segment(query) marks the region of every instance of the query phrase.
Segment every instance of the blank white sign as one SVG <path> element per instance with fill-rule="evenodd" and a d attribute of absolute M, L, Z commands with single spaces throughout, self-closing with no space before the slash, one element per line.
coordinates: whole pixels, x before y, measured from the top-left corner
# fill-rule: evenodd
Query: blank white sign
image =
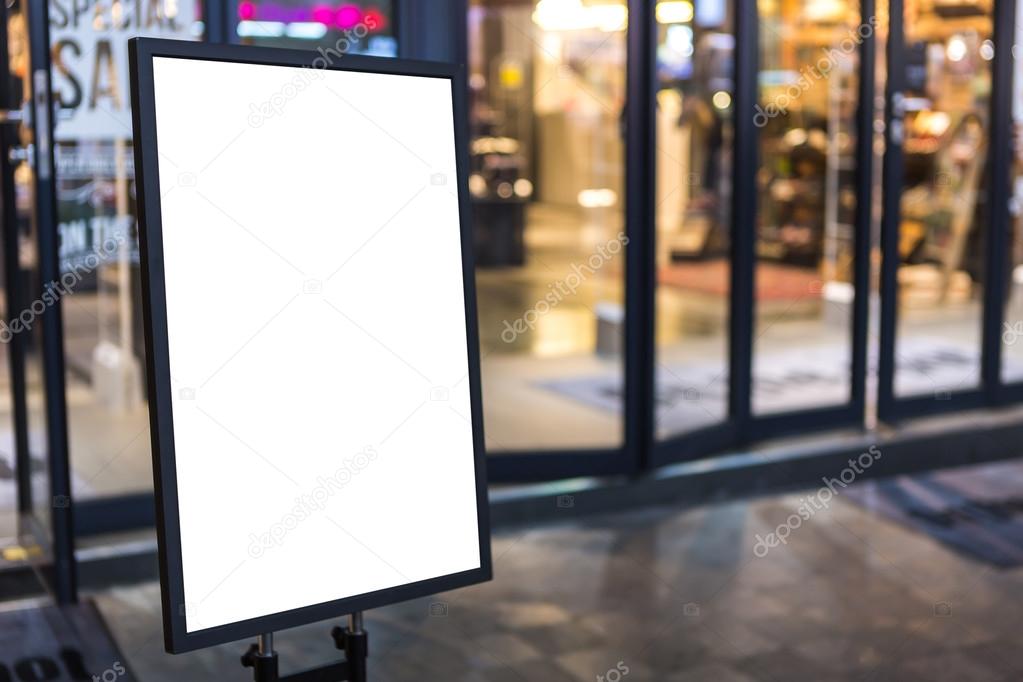
<path fill-rule="evenodd" d="M 447 79 L 158 57 L 153 60 L 174 438 L 187 632 L 199 630 L 479 568 L 480 555 L 455 161 L 451 81 Z"/>

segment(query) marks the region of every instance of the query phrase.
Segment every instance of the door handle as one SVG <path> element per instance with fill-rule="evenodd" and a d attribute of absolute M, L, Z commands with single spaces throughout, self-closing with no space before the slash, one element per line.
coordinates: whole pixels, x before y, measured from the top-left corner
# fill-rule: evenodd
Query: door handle
<path fill-rule="evenodd" d="M 37 159 L 36 172 L 39 178 L 43 180 L 49 180 L 52 174 L 50 150 L 52 125 L 48 73 L 42 69 L 38 69 L 33 72 L 33 88 L 35 104 L 35 122 L 34 131 L 36 155 Z"/>
<path fill-rule="evenodd" d="M 905 114 L 905 108 L 906 108 L 904 95 L 900 92 L 894 92 L 891 97 L 891 114 L 892 118 L 897 118 L 901 119 Z"/>
<path fill-rule="evenodd" d="M 900 118 L 895 118 L 890 122 L 889 129 L 889 138 L 892 143 L 900 146 L 904 140 L 904 121 Z"/>
<path fill-rule="evenodd" d="M 889 125 L 889 138 L 892 143 L 900 145 L 904 142 L 904 131 L 905 98 L 902 92 L 896 92 L 891 95 Z"/>
<path fill-rule="evenodd" d="M 30 116 L 26 107 L 19 109 L 0 109 L 0 124 L 20 124 L 29 120 Z"/>

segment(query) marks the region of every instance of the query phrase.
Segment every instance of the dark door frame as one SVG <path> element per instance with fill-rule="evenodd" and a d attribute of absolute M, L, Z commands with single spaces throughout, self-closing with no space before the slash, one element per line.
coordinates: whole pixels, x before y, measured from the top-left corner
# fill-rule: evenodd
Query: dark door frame
<path fill-rule="evenodd" d="M 1004 353 L 1003 336 L 1008 295 L 1006 283 L 1010 280 L 1012 271 L 1010 231 L 1012 227 L 1011 207 L 1013 156 L 1010 144 L 994 144 L 991 151 L 989 186 L 990 197 L 1004 197 L 1004 201 L 989 201 L 992 208 L 987 254 L 989 278 L 985 297 L 984 320 L 985 327 L 983 376 L 989 401 L 993 404 L 1004 404 L 1023 401 L 1023 382 L 1005 383 L 1002 374 Z M 1016 22 L 1022 18 L 1017 15 L 1017 0 L 995 0 L 993 40 L 995 48 L 992 66 L 992 102 L 990 139 L 1010 141 L 1013 135 L 1012 102 L 1015 59 L 1013 53 Z"/>
<path fill-rule="evenodd" d="M 46 454 L 51 498 L 46 501 L 49 507 L 51 569 L 43 573 L 59 605 L 77 602 L 77 578 L 70 466 L 68 454 L 68 443 L 62 303 L 60 295 L 52 295 L 44 304 L 42 313 L 38 315 L 42 347 L 41 359 L 45 394 Z M 54 148 L 54 128 L 48 7 L 46 0 L 27 0 L 21 4 L 27 21 L 33 140 L 31 157 L 33 170 L 33 222 L 36 239 L 37 277 L 31 296 L 40 295 L 60 279 L 59 244 Z"/>

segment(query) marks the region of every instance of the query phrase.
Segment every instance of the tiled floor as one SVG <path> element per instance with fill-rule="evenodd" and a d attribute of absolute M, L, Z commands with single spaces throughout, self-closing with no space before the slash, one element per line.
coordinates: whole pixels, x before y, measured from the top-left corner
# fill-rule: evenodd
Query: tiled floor
<path fill-rule="evenodd" d="M 574 520 L 569 508 L 564 523 L 501 533 L 494 538 L 495 580 L 488 584 L 367 613 L 373 682 L 434 680 L 474 682 L 592 680 L 726 682 L 809 680 L 1004 682 L 1023 678 L 1023 652 L 1017 641 L 1023 615 L 1023 569 L 1002 571 L 959 556 L 922 534 L 911 532 L 839 497 L 793 529 L 787 543 L 755 555 L 755 542 L 791 519 L 804 493 L 685 510 L 658 509 Z M 252 679 L 236 662 L 246 642 L 175 658 L 162 653 L 157 586 L 149 585 L 105 591 L 96 598 L 133 669 L 144 682 Z M 330 659 L 329 623 L 277 634 L 284 670 Z"/>

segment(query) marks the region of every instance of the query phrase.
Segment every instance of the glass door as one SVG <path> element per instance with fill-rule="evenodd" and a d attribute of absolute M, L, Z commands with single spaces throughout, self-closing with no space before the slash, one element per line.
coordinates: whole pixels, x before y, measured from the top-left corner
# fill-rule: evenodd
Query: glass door
<path fill-rule="evenodd" d="M 629 240 L 625 223 L 625 131 L 629 10 L 624 0 L 525 1 L 471 0 L 467 19 L 470 108 L 470 186 L 475 241 L 487 447 L 498 470 L 511 453 L 560 453 L 584 465 L 588 454 L 620 450 L 624 442 L 625 251 Z"/>
<path fill-rule="evenodd" d="M 52 91 L 50 77 L 49 20 L 44 3 L 7 3 L 0 12 L 5 37 L 0 66 L 0 98 L 4 112 L 0 142 L 0 201 L 3 207 L 4 328 L 0 334 L 7 360 L 6 420 L 1 446 L 10 449 L 15 468 L 19 541 L 6 550 L 4 558 L 29 562 L 42 568 L 40 574 L 60 604 L 76 600 L 76 589 L 70 471 L 68 465 L 61 318 L 62 281 L 59 274 L 54 175 Z"/>
<path fill-rule="evenodd" d="M 99 4 L 85 17 L 50 5 L 50 45 L 53 56 L 52 81 L 59 114 L 55 134 L 57 222 L 60 276 L 67 284 L 63 297 L 63 328 L 71 457 L 76 501 L 151 492 L 152 480 L 148 413 L 145 398 L 144 351 L 137 235 L 129 82 L 127 70 L 128 39 L 140 35 L 178 39 L 197 39 L 203 36 L 202 3 L 161 0 L 145 5 Z M 195 184 L 197 177 L 183 172 L 179 182 Z"/>
<path fill-rule="evenodd" d="M 757 416 L 842 407 L 853 402 L 853 313 L 857 292 L 857 237 L 857 208 L 869 198 L 857 196 L 859 126 L 861 54 L 865 41 L 874 37 L 874 16 L 865 16 L 857 0 L 824 3 L 760 0 L 758 103 L 753 122 L 759 129 L 757 176 L 756 269 L 752 412 Z"/>
<path fill-rule="evenodd" d="M 658 2 L 655 9 L 656 33 L 656 84 L 655 145 L 656 149 L 655 248 L 656 290 L 655 438 L 661 442 L 688 442 L 723 425 L 729 417 L 729 357 L 732 262 L 732 198 L 735 42 L 733 5 L 717 0 Z"/>
<path fill-rule="evenodd" d="M 884 187 L 882 299 L 882 333 L 879 381 L 879 415 L 885 418 L 976 404 L 982 400 L 985 339 L 985 322 L 984 303 L 989 287 L 1004 288 L 1005 282 L 989 282 L 988 230 L 1002 192 L 992 192 L 991 158 L 994 141 L 991 134 L 993 80 L 995 0 L 917 1 L 892 1 L 888 50 Z"/>
<path fill-rule="evenodd" d="M 22 98 L 16 88 L 17 82 L 11 70 L 6 6 L 0 8 L 0 109 L 7 112 L 0 126 L 0 213 L 2 236 L 0 240 L 0 260 L 4 274 L 0 281 L 0 319 L 4 320 L 0 333 L 0 445 L 0 565 L 26 558 L 19 539 L 19 517 L 31 511 L 31 466 L 25 441 L 24 400 L 24 339 L 11 332 L 12 318 L 9 313 L 17 310 L 16 296 L 20 286 L 18 260 L 18 213 L 15 198 L 14 163 L 10 151 L 18 147 L 18 120 L 20 111 L 12 116 L 11 112 L 21 108 Z"/>

